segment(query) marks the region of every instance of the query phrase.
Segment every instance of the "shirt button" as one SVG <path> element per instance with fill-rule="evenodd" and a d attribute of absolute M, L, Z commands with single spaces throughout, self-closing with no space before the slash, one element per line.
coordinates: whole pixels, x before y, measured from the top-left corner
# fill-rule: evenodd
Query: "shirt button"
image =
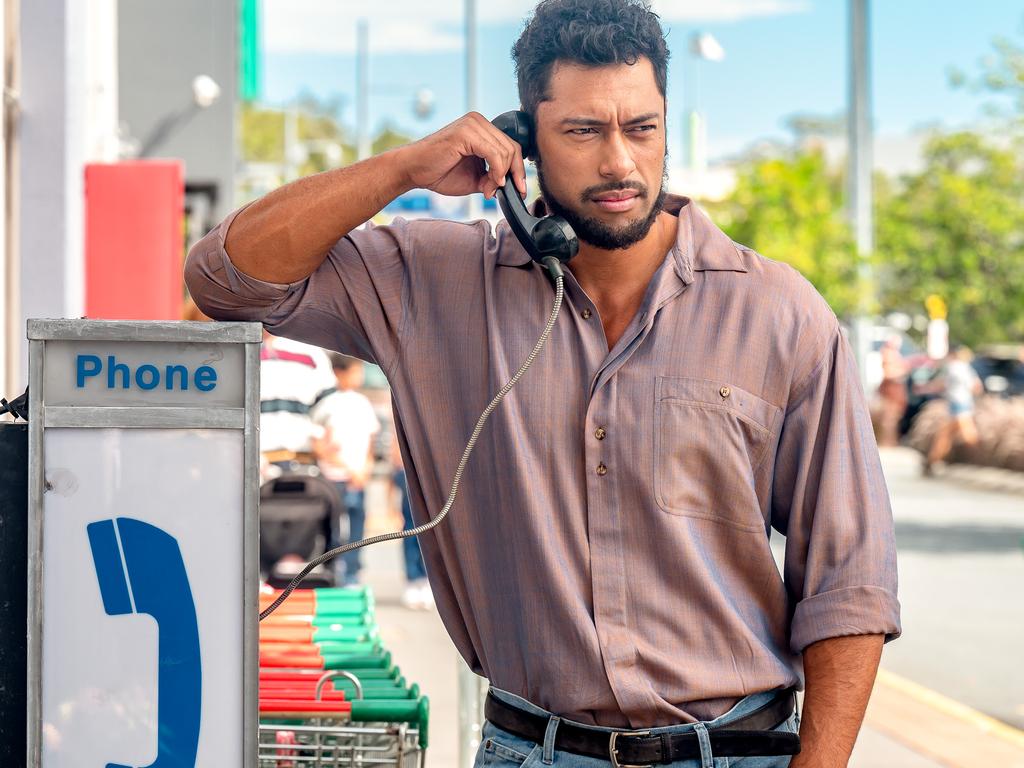
<path fill-rule="evenodd" d="M 585 319 L 589 319 L 592 315 L 591 310 L 588 308 L 584 308 L 581 313 L 581 316 Z"/>
<path fill-rule="evenodd" d="M 719 391 L 720 395 L 724 398 L 728 397 L 731 393 L 731 389 L 727 386 L 723 386 Z"/>
<path fill-rule="evenodd" d="M 603 440 L 606 436 L 606 431 L 603 427 L 599 427 L 595 430 L 594 435 L 597 440 Z"/>
<path fill-rule="evenodd" d="M 604 462 L 597 464 L 596 471 L 599 476 L 603 476 L 607 474 L 608 470 Z"/>

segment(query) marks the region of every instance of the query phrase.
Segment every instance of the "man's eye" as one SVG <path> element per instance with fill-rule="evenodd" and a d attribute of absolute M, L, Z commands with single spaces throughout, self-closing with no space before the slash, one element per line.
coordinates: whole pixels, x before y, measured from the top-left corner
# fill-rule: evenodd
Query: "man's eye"
<path fill-rule="evenodd" d="M 596 129 L 592 127 L 586 127 L 584 128 L 570 129 L 569 133 L 580 136 L 585 135 L 589 133 L 596 133 Z"/>
<path fill-rule="evenodd" d="M 656 130 L 657 126 L 652 124 L 653 125 L 645 125 L 637 126 L 630 130 L 638 132 L 647 132 Z"/>

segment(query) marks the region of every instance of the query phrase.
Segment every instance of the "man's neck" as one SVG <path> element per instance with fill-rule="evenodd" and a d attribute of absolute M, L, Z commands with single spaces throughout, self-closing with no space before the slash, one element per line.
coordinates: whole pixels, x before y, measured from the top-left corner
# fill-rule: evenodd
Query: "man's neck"
<path fill-rule="evenodd" d="M 631 317 L 641 302 L 652 277 L 664 260 L 666 254 L 675 242 L 679 217 L 662 212 L 657 218 L 645 238 L 629 248 L 617 250 L 603 250 L 581 242 L 579 252 L 568 265 L 581 287 L 596 304 L 603 317 L 627 314 Z"/>

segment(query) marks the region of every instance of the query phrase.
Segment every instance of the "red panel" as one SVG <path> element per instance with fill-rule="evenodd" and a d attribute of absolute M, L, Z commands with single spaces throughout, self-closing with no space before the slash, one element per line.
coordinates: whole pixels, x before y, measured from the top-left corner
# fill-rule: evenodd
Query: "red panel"
<path fill-rule="evenodd" d="M 180 318 L 183 296 L 182 286 L 184 193 L 183 166 L 178 160 L 155 160 L 86 165 L 85 174 L 86 230 L 85 234 L 86 312 L 88 317 L 102 319 L 175 320 Z"/>

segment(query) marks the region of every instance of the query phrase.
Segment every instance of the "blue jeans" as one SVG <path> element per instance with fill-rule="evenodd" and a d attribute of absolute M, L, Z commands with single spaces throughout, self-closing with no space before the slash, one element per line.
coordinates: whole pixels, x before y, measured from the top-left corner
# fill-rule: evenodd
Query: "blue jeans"
<path fill-rule="evenodd" d="M 476 756 L 474 768 L 538 768 L 551 765 L 561 768 L 608 768 L 610 759 L 598 759 L 553 749 L 559 718 L 517 696 L 492 687 L 491 691 L 498 698 L 520 709 L 549 718 L 549 724 L 544 744 L 538 744 L 511 734 L 486 721 L 483 727 L 481 744 Z M 718 718 L 707 722 L 669 726 L 649 729 L 652 734 L 671 733 L 697 733 L 701 743 L 702 758 L 682 760 L 668 764 L 672 768 L 788 768 L 791 756 L 759 757 L 713 757 L 707 737 L 707 728 L 726 725 L 770 702 L 778 693 L 768 692 L 750 695 L 739 702 L 730 710 Z M 799 714 L 795 713 L 775 730 L 797 733 L 799 725 Z M 610 733 L 610 729 L 580 724 L 573 721 L 573 725 L 603 733 Z"/>
<path fill-rule="evenodd" d="M 426 572 L 417 536 L 402 539 L 405 568 L 407 580 L 411 582 L 425 578 Z M 410 530 L 416 526 L 413 520 L 406 476 L 404 469 L 399 469 L 394 472 L 394 482 L 402 494 L 402 500 L 401 504 L 403 519 L 403 530 Z"/>
<path fill-rule="evenodd" d="M 365 521 L 365 497 L 363 489 L 349 489 L 346 482 L 336 482 L 335 485 L 341 498 L 349 520 L 349 543 L 360 540 L 364 537 Z M 361 548 L 345 554 L 340 558 L 341 562 L 338 566 L 338 577 L 342 583 L 350 581 L 354 582 L 361 568 Z"/>

